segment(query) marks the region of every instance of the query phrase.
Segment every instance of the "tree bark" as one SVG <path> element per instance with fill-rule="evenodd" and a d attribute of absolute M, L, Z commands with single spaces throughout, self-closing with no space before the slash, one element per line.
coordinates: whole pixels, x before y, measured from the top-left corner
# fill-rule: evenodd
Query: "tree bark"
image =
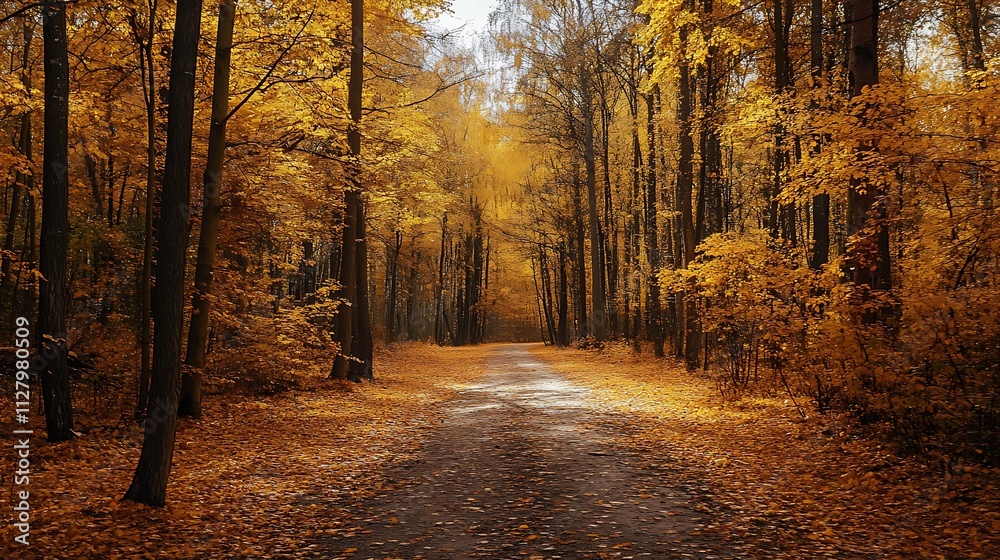
<path fill-rule="evenodd" d="M 774 143 L 772 188 L 769 199 L 769 211 L 768 226 L 773 237 L 790 238 L 789 214 L 786 208 L 782 208 L 778 200 L 782 192 L 787 158 L 787 149 L 785 145 L 785 128 L 780 116 L 775 128 Z M 790 83 L 789 37 L 792 11 L 791 0 L 774 0 L 773 9 L 774 59 L 774 72 L 775 94 L 780 95 L 785 93 Z"/>
<path fill-rule="evenodd" d="M 681 220 L 681 232 L 683 243 L 683 264 L 685 268 L 695 259 L 696 237 L 692 200 L 694 178 L 693 171 L 694 144 L 692 134 L 692 119 L 694 95 L 690 65 L 683 60 L 680 65 L 678 118 L 680 155 L 679 160 L 676 201 Z M 696 369 L 700 363 L 701 335 L 697 312 L 697 299 L 695 287 L 691 286 L 684 295 L 684 304 L 685 359 L 689 369 Z M 689 33 L 686 26 L 681 30 L 683 43 Z"/>
<path fill-rule="evenodd" d="M 612 111 L 602 94 L 602 163 L 604 190 L 604 230 L 605 234 L 604 247 L 607 254 L 605 261 L 609 336 L 616 340 L 621 331 L 621 325 L 619 309 L 620 277 L 619 229 L 613 202 L 611 174 L 610 147 L 610 131 L 612 116 Z"/>
<path fill-rule="evenodd" d="M 647 311 L 649 315 L 648 334 L 654 349 L 654 356 L 664 357 L 664 331 L 662 321 L 662 310 L 659 280 L 658 276 L 660 271 L 661 263 L 659 245 L 659 234 L 657 213 L 659 194 L 657 186 L 657 139 L 655 119 L 655 97 L 653 93 L 646 95 L 647 112 L 646 117 L 648 152 L 647 160 L 648 170 L 645 197 L 645 213 L 644 217 L 645 235 L 645 250 L 649 269 L 647 277 Z"/>
<path fill-rule="evenodd" d="M 568 288 L 567 257 L 565 247 L 561 245 L 558 249 L 558 267 L 559 281 L 557 301 L 557 312 L 556 343 L 558 346 L 565 347 L 569 345 L 568 325 Z"/>
<path fill-rule="evenodd" d="M 593 125 L 593 107 L 589 73 L 582 63 L 579 69 L 583 103 L 582 107 L 583 115 L 584 155 L 588 203 L 589 235 L 591 246 L 591 290 L 592 304 L 591 327 L 590 332 L 599 343 L 606 339 L 606 303 L 604 289 L 604 271 L 601 259 L 602 244 L 600 233 L 600 221 L 597 204 L 596 179 L 595 143 Z"/>
<path fill-rule="evenodd" d="M 852 179 L 848 195 L 848 233 L 852 238 L 848 252 L 848 262 L 853 271 L 852 278 L 855 286 L 865 286 L 867 291 L 886 290 L 891 289 L 891 275 L 888 231 L 885 224 L 884 192 L 875 184 L 862 177 Z M 851 30 L 851 47 L 849 71 L 849 81 L 853 98 L 861 95 L 865 88 L 878 84 L 878 0 L 855 0 Z M 862 146 L 857 155 L 859 161 L 874 146 Z M 875 320 L 875 315 L 869 310 L 864 313 L 866 320 Z M 868 295 L 862 298 L 867 301 Z"/>
<path fill-rule="evenodd" d="M 392 343 L 395 339 L 395 332 L 397 303 L 398 283 L 398 263 L 402 242 L 402 231 L 396 231 L 395 236 L 395 243 L 389 250 L 389 259 L 387 271 L 386 318 L 386 342 Z"/>
<path fill-rule="evenodd" d="M 634 295 L 634 307 L 631 318 L 632 326 L 633 347 L 637 351 L 641 350 L 642 299 L 641 252 L 641 229 L 640 204 L 643 199 L 641 170 L 642 166 L 642 156 L 639 129 L 639 93 L 638 89 L 639 73 L 641 66 L 632 50 L 632 72 L 629 83 L 630 95 L 630 111 L 632 119 L 632 200 L 631 229 L 629 241 L 631 255 L 630 268 L 632 279 L 632 291 Z"/>
<path fill-rule="evenodd" d="M 356 258 L 356 304 L 353 309 L 354 315 L 354 338 L 352 354 L 355 358 L 350 365 L 352 380 L 358 382 L 364 379 L 373 379 L 373 343 L 371 327 L 371 314 L 369 293 L 367 246 L 367 218 L 363 195 L 359 195 L 357 223 Z"/>
<path fill-rule="evenodd" d="M 330 376 L 333 379 L 344 380 L 348 379 L 353 337 L 353 307 L 356 303 L 355 289 L 357 285 L 356 273 L 357 231 L 357 220 L 360 192 L 350 187 L 345 193 L 345 204 L 340 276 L 339 281 L 341 288 L 339 292 L 340 305 L 337 315 L 335 338 L 339 345 Z"/>
<path fill-rule="evenodd" d="M 73 418 L 71 390 L 67 367 L 66 312 L 68 293 L 67 273 L 69 184 L 68 159 L 69 72 L 66 23 L 66 3 L 59 0 L 47 0 L 43 7 L 44 71 L 45 75 L 42 214 L 40 257 L 41 288 L 38 332 L 40 337 L 39 352 L 36 362 L 41 379 L 48 439 L 53 443 L 73 438 Z"/>
<path fill-rule="evenodd" d="M 216 256 L 221 220 L 221 194 L 226 148 L 226 129 L 228 120 L 231 58 L 236 7 L 236 0 L 221 0 L 219 8 L 211 122 L 207 163 L 203 179 L 203 198 L 202 219 L 195 272 L 195 281 L 184 369 L 183 368 L 179 412 L 180 417 L 201 418 L 202 377 L 206 361 L 211 296 L 213 284 L 213 272 Z"/>
<path fill-rule="evenodd" d="M 981 11 L 978 0 L 966 0 L 970 19 L 970 26 L 972 33 L 972 65 L 974 69 L 982 71 L 986 69 L 982 33 L 982 18 Z"/>
<path fill-rule="evenodd" d="M 830 197 L 828 193 L 814 195 L 812 206 L 813 232 L 813 242 L 810 265 L 814 269 L 819 270 L 829 261 L 830 243 Z M 811 0 L 811 24 L 810 35 L 811 69 L 814 82 L 813 87 L 817 89 L 821 87 L 823 72 L 823 44 L 822 40 L 823 14 L 823 5 L 822 0 Z M 818 155 L 821 150 L 822 138 L 816 137 L 813 140 L 813 154 Z M 816 108 L 813 101 L 813 108 Z"/>
<path fill-rule="evenodd" d="M 155 66 L 153 44 L 157 6 L 157 0 L 150 0 L 145 40 L 141 37 L 138 23 L 133 15 L 132 24 L 139 51 L 144 103 L 146 114 L 146 176 L 143 255 L 141 272 L 139 281 L 140 303 L 139 317 L 140 325 L 139 341 L 141 356 L 139 383 L 135 415 L 137 419 L 146 415 L 151 372 L 150 368 L 152 331 L 151 306 L 153 244 L 153 219 L 156 178 L 156 94 Z"/>
<path fill-rule="evenodd" d="M 585 254 L 585 241 L 581 186 L 579 178 L 579 168 L 574 164 L 573 169 L 574 199 L 574 208 L 575 212 L 574 219 L 576 230 L 575 234 L 576 246 L 577 300 L 577 338 L 582 339 L 588 337 L 588 330 L 587 281 Z"/>
<path fill-rule="evenodd" d="M 178 0 L 169 83 L 169 108 L 167 130 L 167 146 L 163 180 L 160 226 L 157 231 L 157 302 L 152 315 L 155 328 L 150 396 L 151 406 L 145 422 L 145 435 L 141 454 L 134 477 L 124 498 L 153 506 L 164 506 L 175 441 L 180 383 L 180 361 L 184 308 L 185 261 L 188 242 L 191 150 L 194 106 L 194 93 L 202 4 L 201 0 Z"/>
<path fill-rule="evenodd" d="M 441 323 L 443 312 L 443 298 L 445 275 L 446 242 L 447 236 L 447 213 L 442 217 L 441 243 L 439 260 L 438 281 L 435 294 L 435 321 L 434 325 L 435 339 L 436 344 L 441 345 L 444 343 L 444 331 Z"/>
<path fill-rule="evenodd" d="M 347 380 L 355 358 L 362 360 L 362 369 L 370 368 L 370 359 L 365 363 L 365 356 L 352 357 L 352 351 L 371 347 L 367 289 L 367 253 L 364 238 L 364 214 L 361 178 L 361 134 L 360 125 L 362 117 L 364 55 L 364 11 L 363 0 L 351 0 L 352 34 L 351 72 L 348 86 L 351 123 L 348 133 L 348 141 L 351 157 L 346 169 L 350 185 L 345 192 L 345 219 L 341 273 L 342 292 L 340 297 L 351 306 L 350 311 L 340 310 L 335 338 L 340 344 L 340 351 L 335 359 L 331 378 Z M 367 339 L 355 346 L 356 333 L 362 337 L 367 330 Z M 368 329 L 359 322 L 366 319 Z M 366 264 L 361 267 L 357 266 L 360 261 Z"/>
<path fill-rule="evenodd" d="M 421 335 L 418 331 L 419 325 L 417 321 L 418 306 L 417 297 L 417 285 L 420 279 L 420 255 L 415 248 L 410 253 L 410 273 L 406 280 L 406 340 L 416 340 Z"/>
<path fill-rule="evenodd" d="M 467 304 L 470 310 L 470 317 L 469 324 L 470 332 L 469 339 L 471 344 L 479 344 L 481 340 L 481 296 L 484 267 L 484 244 L 481 209 L 475 208 L 475 231 L 473 239 L 473 275 L 469 297 Z"/>

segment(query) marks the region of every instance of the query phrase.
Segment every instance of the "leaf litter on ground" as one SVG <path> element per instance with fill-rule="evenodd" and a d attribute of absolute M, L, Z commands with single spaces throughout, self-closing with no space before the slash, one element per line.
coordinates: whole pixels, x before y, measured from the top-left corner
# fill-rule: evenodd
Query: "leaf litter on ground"
<path fill-rule="evenodd" d="M 852 434 L 843 419 L 812 415 L 803 420 L 793 406 L 780 398 L 747 400 L 733 404 L 724 404 L 707 375 L 685 371 L 683 364 L 636 354 L 623 345 L 607 345 L 603 351 L 576 351 L 537 346 L 533 352 L 564 376 L 591 389 L 593 395 L 631 434 L 618 444 L 647 458 L 649 468 L 684 472 L 693 484 L 706 487 L 714 498 L 706 504 L 719 518 L 717 532 L 748 558 L 920 558 L 939 559 L 1000 558 L 1000 497 L 996 484 L 998 472 L 966 467 L 963 474 L 948 473 L 918 457 L 901 457 L 881 442 Z"/>
<path fill-rule="evenodd" d="M 319 536 L 352 531 L 352 511 L 364 500 L 389 488 L 383 475 L 388 467 L 413 459 L 425 434 L 439 421 L 439 407 L 453 397 L 460 384 L 482 375 L 482 351 L 475 349 L 444 349 L 421 345 L 405 345 L 379 356 L 377 382 L 359 385 L 327 381 L 319 369 L 305 373 L 303 390 L 239 402 L 224 395 L 208 400 L 202 421 L 181 420 L 178 430 L 166 508 L 156 509 L 120 500 L 131 479 L 142 443 L 139 427 L 115 432 L 96 431 L 67 443 L 49 444 L 38 437 L 32 440 L 32 474 L 30 484 L 32 515 L 30 547 L 24 548 L 6 538 L 0 557 L 97 559 L 170 558 L 240 558 L 322 557 L 323 551 L 309 549 Z M 8 501 L 11 486 L 6 483 L 0 493 Z"/>

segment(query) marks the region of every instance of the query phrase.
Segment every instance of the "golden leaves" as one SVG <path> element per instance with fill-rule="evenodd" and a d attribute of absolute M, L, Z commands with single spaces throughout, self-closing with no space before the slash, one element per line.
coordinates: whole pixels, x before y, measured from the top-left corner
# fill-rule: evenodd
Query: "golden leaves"
<path fill-rule="evenodd" d="M 33 506 L 39 505 L 38 523 L 32 525 L 32 549 L 47 556 L 73 558 L 193 558 L 300 554 L 330 532 L 350 527 L 349 508 L 386 484 L 382 477 L 385 467 L 407 460 L 419 444 L 423 430 L 438 423 L 437 407 L 454 394 L 456 384 L 473 379 L 481 373 L 481 354 L 476 350 L 412 346 L 380 357 L 377 384 L 329 389 L 322 371 L 304 371 L 306 389 L 262 400 L 241 400 L 233 394 L 207 398 L 204 422 L 181 422 L 166 508 L 157 509 L 118 499 L 129 481 L 138 452 L 139 433 L 97 432 L 63 444 L 44 445 L 32 450 L 42 468 L 32 479 Z M 294 527 L 294 538 L 290 538 L 287 527 Z"/>
<path fill-rule="evenodd" d="M 534 352 L 563 375 L 590 388 L 597 401 L 635 434 L 619 442 L 656 469 L 668 463 L 672 476 L 709 486 L 714 500 L 699 509 L 710 514 L 719 537 L 730 543 L 741 557 L 763 559 L 874 555 L 887 558 L 988 558 L 1000 554 L 1000 504 L 984 473 L 962 472 L 960 482 L 917 458 L 899 458 L 878 442 L 841 431 L 842 419 L 827 416 L 801 421 L 790 404 L 774 398 L 743 401 L 720 408 L 711 380 L 649 356 L 637 355 L 623 345 L 608 345 L 601 353 L 538 348 Z M 612 376 L 597 373 L 614 371 Z"/>

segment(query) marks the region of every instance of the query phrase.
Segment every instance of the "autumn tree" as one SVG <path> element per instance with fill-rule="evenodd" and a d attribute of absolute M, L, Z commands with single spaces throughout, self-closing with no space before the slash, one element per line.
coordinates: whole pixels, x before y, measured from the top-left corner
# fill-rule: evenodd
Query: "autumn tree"
<path fill-rule="evenodd" d="M 145 422 L 145 435 L 141 454 L 132 483 L 124 496 L 128 499 L 154 506 L 165 505 L 167 483 L 172 463 L 177 424 L 180 377 L 185 265 L 188 235 L 192 133 L 194 106 L 195 74 L 201 26 L 201 0 L 179 0 L 177 9 L 171 61 L 166 153 L 163 180 L 161 212 L 156 237 L 156 304 L 153 308 L 152 318 L 155 326 L 149 413 Z"/>
<path fill-rule="evenodd" d="M 226 125 L 231 116 L 229 112 L 230 78 L 230 63 L 237 4 L 235 0 L 225 0 L 220 3 L 217 34 L 211 123 L 207 161 L 203 179 L 204 187 L 198 249 L 195 271 L 195 286 L 181 388 L 179 415 L 200 418 L 202 376 L 207 346 L 210 300 L 221 216 L 221 190 L 226 148 Z"/>
<path fill-rule="evenodd" d="M 42 277 L 38 331 L 41 342 L 38 362 L 45 405 L 46 422 L 49 440 L 54 442 L 72 439 L 73 417 L 67 359 L 66 322 L 68 290 L 67 279 L 67 256 L 69 237 L 68 211 L 69 207 L 68 124 L 70 95 L 65 2 L 52 0 L 44 3 L 42 7 L 44 46 L 45 96 L 41 237 L 39 270 Z"/>
<path fill-rule="evenodd" d="M 351 72 L 349 87 L 349 107 L 351 118 L 351 125 L 348 131 L 348 143 L 352 161 L 348 168 L 350 185 L 345 191 L 345 212 L 342 242 L 342 254 L 340 282 L 342 286 L 342 308 L 338 314 L 336 337 L 339 347 L 331 374 L 333 379 L 347 379 L 350 373 L 358 370 L 351 365 L 354 359 L 359 360 L 364 371 L 370 372 L 370 357 L 366 355 L 370 344 L 371 332 L 366 319 L 368 313 L 367 296 L 359 295 L 363 291 L 367 295 L 368 285 L 364 274 L 367 270 L 367 256 L 364 225 L 364 202 L 362 197 L 361 168 L 361 149 L 362 137 L 360 128 L 362 117 L 364 53 L 364 9 L 362 0 L 353 0 L 351 4 L 352 38 Z"/>
<path fill-rule="evenodd" d="M 849 253 L 853 284 L 863 289 L 875 291 L 889 290 L 892 286 L 889 234 L 885 221 L 887 214 L 884 189 L 879 187 L 876 181 L 859 178 L 852 180 L 848 194 L 848 234 L 853 236 Z M 879 9 L 877 0 L 861 0 L 853 4 L 853 21 L 851 25 L 851 53 L 848 72 L 852 96 L 861 98 L 859 111 L 866 111 L 866 105 L 873 102 L 871 88 L 879 82 L 878 51 Z M 859 162 L 865 161 L 866 153 L 876 150 L 876 146 L 864 145 L 859 147 L 857 157 Z M 861 116 L 860 125 L 865 126 L 865 117 Z"/>

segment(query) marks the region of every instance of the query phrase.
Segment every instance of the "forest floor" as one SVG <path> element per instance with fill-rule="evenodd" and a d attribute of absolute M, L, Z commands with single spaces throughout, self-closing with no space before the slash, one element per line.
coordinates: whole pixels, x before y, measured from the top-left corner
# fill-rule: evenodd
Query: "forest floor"
<path fill-rule="evenodd" d="M 154 509 L 119 501 L 131 478 L 141 441 L 137 430 L 94 431 L 69 443 L 51 445 L 34 440 L 31 486 L 33 515 L 30 548 L 12 545 L 8 528 L 0 558 L 268 558 L 423 559 L 484 558 L 566 559 L 613 558 L 1000 558 L 1000 497 L 981 471 L 948 476 L 915 460 L 899 458 L 874 442 L 850 435 L 830 418 L 803 418 L 781 400 L 721 406 L 709 381 L 674 366 L 612 346 L 601 353 L 561 350 L 534 345 L 494 345 L 460 349 L 404 345 L 379 358 L 377 383 L 360 386 L 330 384 L 319 380 L 293 392 L 262 399 L 211 398 L 201 422 L 181 421 L 166 508 Z M 10 469 L 3 469 L 0 493 L 9 504 Z"/>

